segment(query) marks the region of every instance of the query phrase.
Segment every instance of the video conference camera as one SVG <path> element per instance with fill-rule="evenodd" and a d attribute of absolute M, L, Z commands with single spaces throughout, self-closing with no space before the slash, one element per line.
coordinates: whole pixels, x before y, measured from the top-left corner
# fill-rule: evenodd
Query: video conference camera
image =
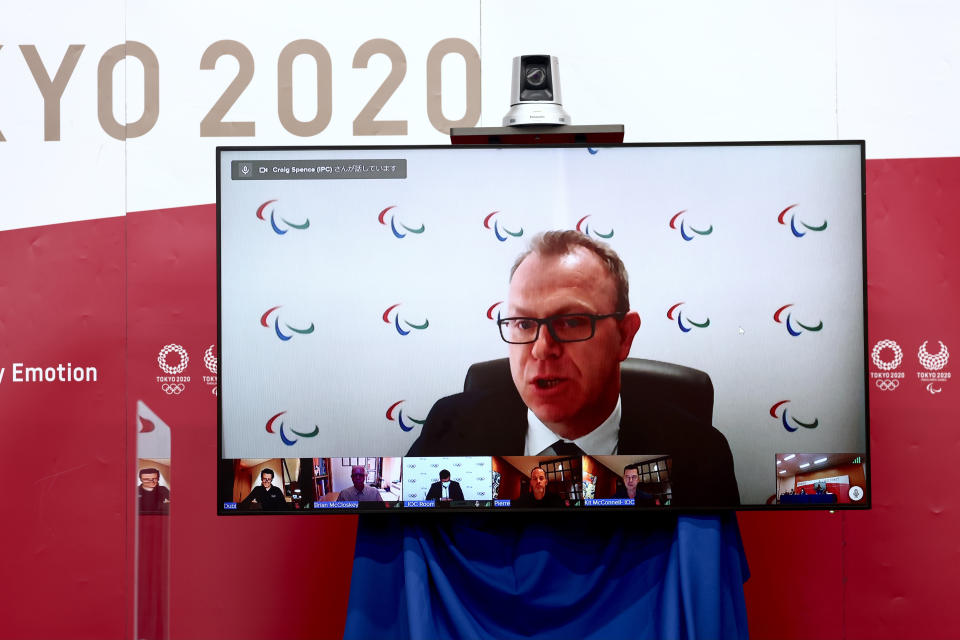
<path fill-rule="evenodd" d="M 572 120 L 562 106 L 559 77 L 559 65 L 557 57 L 545 55 L 525 55 L 513 58 L 513 67 L 511 93 L 511 108 L 503 119 L 503 126 L 507 127 L 537 125 L 570 125 Z"/>

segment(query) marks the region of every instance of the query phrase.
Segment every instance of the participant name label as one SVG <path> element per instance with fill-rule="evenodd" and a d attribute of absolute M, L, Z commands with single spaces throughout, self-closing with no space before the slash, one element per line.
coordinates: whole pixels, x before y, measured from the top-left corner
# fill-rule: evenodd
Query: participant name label
<path fill-rule="evenodd" d="M 420 508 L 435 508 L 435 501 L 405 501 L 404 504 L 405 507 Z"/>
<path fill-rule="evenodd" d="M 359 501 L 350 501 L 322 502 L 318 501 L 314 503 L 314 509 L 344 509 L 359 508 Z"/>
<path fill-rule="evenodd" d="M 585 506 L 635 506 L 635 499 L 627 499 L 589 499 L 585 500 Z"/>

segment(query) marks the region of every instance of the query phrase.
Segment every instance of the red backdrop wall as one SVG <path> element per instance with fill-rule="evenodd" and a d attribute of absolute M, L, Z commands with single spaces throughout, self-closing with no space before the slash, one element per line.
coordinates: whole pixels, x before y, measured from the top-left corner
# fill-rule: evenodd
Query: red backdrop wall
<path fill-rule="evenodd" d="M 157 352 L 172 341 L 198 356 L 215 340 L 215 218 L 212 204 L 166 211 L 133 213 L 127 217 L 0 232 L 0 366 L 9 368 L 0 385 L 7 502 L 0 538 L 5 616 L 0 638 L 121 638 L 134 636 L 134 500 L 136 401 L 143 400 L 172 428 L 169 599 L 168 630 L 171 638 L 336 637 L 343 632 L 356 523 L 356 518 L 219 518 L 215 515 L 216 401 L 204 384 L 193 382 L 181 397 L 166 396 L 155 381 Z M 752 638 L 946 638 L 956 636 L 949 596 L 960 592 L 960 576 L 942 569 L 954 558 L 958 515 L 955 426 L 960 420 L 955 382 L 946 381 L 935 395 L 909 377 L 893 392 L 871 387 L 871 476 L 875 509 L 858 513 L 741 513 L 739 518 L 752 575 L 745 587 Z M 916 370 L 916 347 L 925 340 L 956 346 L 960 260 L 954 247 L 960 230 L 960 158 L 868 161 L 867 168 L 869 340 L 896 339 Z M 98 367 L 98 383 L 11 384 L 10 363 L 29 360 L 48 366 L 64 360 Z M 798 604 L 789 594 L 812 584 L 820 595 Z"/>
<path fill-rule="evenodd" d="M 940 393 L 930 394 L 919 381 L 906 378 L 896 390 L 885 392 L 872 385 L 870 394 L 872 510 L 868 512 L 822 513 L 741 513 L 739 519 L 752 575 L 745 587 L 752 638 L 954 638 L 957 632 L 952 601 L 960 589 L 960 576 L 944 569 L 957 556 L 954 532 L 960 529 L 960 497 L 956 494 L 958 437 L 954 429 L 960 419 L 956 381 L 947 382 Z M 869 345 L 883 339 L 896 340 L 904 349 L 904 362 L 916 362 L 916 349 L 925 340 L 957 346 L 960 274 L 960 258 L 955 248 L 960 226 L 956 203 L 960 200 L 960 158 L 940 159 L 875 160 L 867 162 L 868 300 Z M 802 607 L 789 595 L 798 587 L 816 585 L 818 598 L 805 598 Z"/>

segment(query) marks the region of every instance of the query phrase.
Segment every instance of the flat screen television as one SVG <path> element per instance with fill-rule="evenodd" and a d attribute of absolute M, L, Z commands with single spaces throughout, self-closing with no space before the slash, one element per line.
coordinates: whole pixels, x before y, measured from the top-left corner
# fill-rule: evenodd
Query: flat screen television
<path fill-rule="evenodd" d="M 221 147 L 217 149 L 219 404 L 218 513 L 229 514 L 551 510 L 863 509 L 871 506 L 866 332 L 864 143 L 860 141 L 606 145 L 319 147 Z"/>

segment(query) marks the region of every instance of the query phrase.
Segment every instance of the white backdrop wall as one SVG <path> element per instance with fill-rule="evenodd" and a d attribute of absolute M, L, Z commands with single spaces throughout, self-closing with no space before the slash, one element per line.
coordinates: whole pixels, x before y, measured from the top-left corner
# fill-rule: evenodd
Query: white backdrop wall
<path fill-rule="evenodd" d="M 960 103 L 954 70 L 960 60 L 960 9 L 952 2 L 745 2 L 709 3 L 593 2 L 588 8 L 573 2 L 370 2 L 359 5 L 275 3 L 268 6 L 246 0 L 229 4 L 172 2 L 160 9 L 144 3 L 102 2 L 81 5 L 61 1 L 6 8 L 0 26 L 0 166 L 5 196 L 0 229 L 10 229 L 215 201 L 213 149 L 217 144 L 291 144 L 444 143 L 447 138 L 432 125 L 427 104 L 439 97 L 446 120 L 471 119 L 466 125 L 498 126 L 507 108 L 511 57 L 540 51 L 559 56 L 565 105 L 577 124 L 623 123 L 627 141 L 866 138 L 870 158 L 948 156 L 960 149 L 960 132 L 952 122 Z M 405 135 L 391 125 L 366 124 L 364 136 L 354 134 L 354 121 L 389 75 L 403 75 L 374 119 L 407 122 Z M 243 86 L 218 121 L 237 124 L 202 131 L 201 123 L 237 77 Z M 313 135 L 296 135 L 283 125 L 315 119 L 318 103 L 329 106 L 329 123 Z M 288 43 L 311 39 L 330 55 L 329 73 L 321 72 L 309 54 L 289 58 L 291 51 L 310 50 L 326 63 L 318 45 L 301 43 L 282 57 Z M 441 53 L 439 79 L 428 79 L 428 58 L 435 47 Z M 291 96 L 289 114 L 281 116 L 281 94 Z M 473 51 L 480 58 L 480 71 L 467 62 Z M 117 46 L 132 42 L 125 59 Z M 287 80 L 280 71 L 281 60 L 291 71 Z"/>

